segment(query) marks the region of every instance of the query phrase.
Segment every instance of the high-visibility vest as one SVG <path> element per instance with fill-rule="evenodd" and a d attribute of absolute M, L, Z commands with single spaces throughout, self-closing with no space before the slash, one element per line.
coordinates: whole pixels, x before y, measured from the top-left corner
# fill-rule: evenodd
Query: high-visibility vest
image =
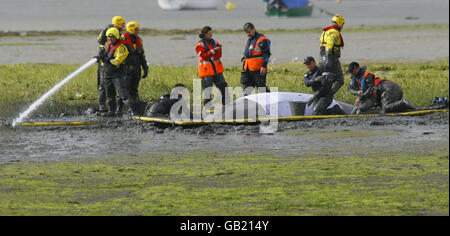
<path fill-rule="evenodd" d="M 373 75 L 375 78 L 374 82 L 375 84 L 375 88 L 377 88 L 380 82 L 385 81 L 382 79 L 380 79 L 377 77 L 372 73 L 368 71 L 366 71 L 364 76 L 363 76 L 366 81 L 369 75 Z M 361 90 L 363 89 L 361 84 L 361 80 L 363 80 L 362 79 L 358 80 L 358 85 Z M 375 93 L 373 94 L 372 95 L 372 96 L 376 96 L 376 93 Z"/>
<path fill-rule="evenodd" d="M 199 53 L 198 69 L 198 73 L 200 78 L 206 77 L 209 76 L 214 76 L 220 74 L 224 72 L 224 68 L 222 62 L 220 61 L 220 57 L 213 55 L 211 58 L 207 59 L 202 58 Z M 197 48 L 199 46 L 205 48 L 206 52 L 212 50 L 216 47 L 217 43 L 214 39 L 213 44 L 206 42 L 206 40 L 202 40 L 197 44 Z"/>
<path fill-rule="evenodd" d="M 263 41 L 264 40 L 269 40 L 264 35 L 260 35 L 258 39 L 256 41 L 254 45 L 250 43 L 248 50 L 252 53 L 245 59 L 244 68 L 245 71 L 258 71 L 262 68 L 264 60 L 262 49 L 259 47 L 259 43 Z"/>

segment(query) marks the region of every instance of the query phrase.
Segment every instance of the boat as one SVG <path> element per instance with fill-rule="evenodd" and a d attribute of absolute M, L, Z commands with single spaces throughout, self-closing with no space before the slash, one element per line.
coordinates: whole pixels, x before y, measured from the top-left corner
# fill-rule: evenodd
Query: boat
<path fill-rule="evenodd" d="M 311 16 L 313 11 L 313 4 L 308 0 L 263 0 L 267 6 L 266 15 L 273 17 L 296 17 Z"/>
<path fill-rule="evenodd" d="M 175 11 L 187 9 L 197 10 L 200 9 L 217 9 L 217 8 L 219 4 L 219 0 L 158 0 L 158 5 L 164 10 Z"/>

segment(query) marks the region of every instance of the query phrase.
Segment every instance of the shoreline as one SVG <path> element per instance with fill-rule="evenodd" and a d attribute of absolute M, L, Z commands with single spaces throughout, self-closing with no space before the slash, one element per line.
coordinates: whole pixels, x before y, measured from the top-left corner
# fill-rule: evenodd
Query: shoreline
<path fill-rule="evenodd" d="M 410 27 L 381 27 L 344 28 L 343 35 L 346 44 L 341 59 L 341 63 L 349 63 L 353 61 L 395 62 L 428 61 L 449 57 L 449 25 L 426 25 L 420 26 L 414 25 Z M 98 53 L 97 32 L 86 35 L 80 31 L 65 31 L 52 33 L 37 33 L 33 36 L 14 36 L 0 37 L 0 48 L 4 53 L 0 60 L 0 64 L 45 63 L 82 64 Z M 198 40 L 198 32 L 194 31 L 150 31 L 142 35 L 143 42 L 148 62 L 153 65 L 182 66 L 197 65 L 197 58 L 194 48 Z M 272 53 L 271 60 L 272 64 L 300 61 L 307 56 L 318 57 L 319 51 L 318 40 L 321 28 L 305 30 L 284 30 L 262 31 L 272 42 Z M 224 49 L 222 61 L 226 67 L 239 65 L 247 37 L 240 31 L 219 31 L 214 31 L 214 38 L 221 43 Z M 74 35 L 58 36 L 59 33 Z M 16 34 L 10 31 L 10 35 Z"/>
<path fill-rule="evenodd" d="M 413 31 L 436 30 L 449 30 L 449 24 L 409 24 L 407 25 L 371 25 L 369 26 L 365 25 L 345 27 L 342 33 L 346 32 L 351 33 L 381 31 Z M 92 29 L 88 30 L 35 30 L 13 31 L 6 30 L 0 31 L 0 37 L 31 37 L 54 36 L 97 36 L 102 29 Z M 201 28 L 191 29 L 164 29 L 142 28 L 140 36 L 154 36 L 163 35 L 167 36 L 184 35 L 197 35 Z M 280 28 L 264 29 L 260 31 L 269 34 L 289 33 L 298 34 L 319 32 L 323 29 L 320 27 L 315 27 L 311 28 L 285 29 Z M 213 32 L 220 35 L 227 34 L 237 34 L 242 33 L 242 29 L 218 29 Z"/>

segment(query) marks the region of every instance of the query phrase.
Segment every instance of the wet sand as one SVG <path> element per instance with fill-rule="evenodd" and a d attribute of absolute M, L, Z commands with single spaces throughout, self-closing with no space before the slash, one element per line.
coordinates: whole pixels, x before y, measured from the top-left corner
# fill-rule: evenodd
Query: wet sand
<path fill-rule="evenodd" d="M 355 60 L 360 61 L 389 62 L 429 61 L 441 58 L 449 58 L 449 30 L 398 31 L 356 32 L 345 33 L 345 29 L 343 35 L 346 45 L 342 53 L 342 62 L 347 63 Z M 4 56 L 0 57 L 0 64 L 34 63 L 83 64 L 97 53 L 97 43 L 95 37 L 83 37 L 66 36 L 62 37 L 0 37 L 0 53 Z M 187 65 L 196 66 L 197 60 L 194 49 L 199 37 L 195 35 L 175 35 L 173 36 L 143 36 L 147 59 L 151 64 L 183 66 Z M 272 40 L 272 63 L 282 63 L 299 60 L 307 56 L 311 55 L 317 58 L 319 52 L 318 45 L 320 32 L 315 33 L 282 33 L 266 34 Z M 223 45 L 223 61 L 225 66 L 240 65 L 240 60 L 243 54 L 243 50 L 246 39 L 245 34 L 217 34 L 213 37 Z"/>
<path fill-rule="evenodd" d="M 437 150 L 448 152 L 449 137 L 448 112 L 416 117 L 398 117 L 335 119 L 295 122 L 281 122 L 278 133 L 271 135 L 259 135 L 259 126 L 239 126 L 211 125 L 187 129 L 179 127 L 159 128 L 152 125 L 133 121 L 122 121 L 112 120 L 105 125 L 80 127 L 26 128 L 13 129 L 4 125 L 10 120 L 0 120 L 0 164 L 12 162 L 76 160 L 86 158 L 125 157 L 143 153 L 180 153 L 191 150 L 215 150 L 223 152 L 256 153 L 285 157 L 300 154 L 306 149 L 320 154 L 359 155 L 389 148 L 394 152 L 430 152 Z M 237 9 L 229 12 L 222 7 L 217 11 L 199 11 L 165 12 L 158 8 L 155 1 L 137 0 L 132 3 L 116 0 L 82 1 L 56 0 L 2 0 L 0 10 L 0 31 L 55 30 L 83 30 L 100 29 L 110 22 L 112 15 L 122 15 L 128 20 L 138 20 L 143 28 L 168 29 L 196 29 L 208 24 L 218 29 L 240 29 L 243 23 L 252 21 L 262 33 L 266 29 L 300 29 L 322 27 L 330 23 L 330 17 L 318 11 L 318 7 L 343 14 L 347 20 L 346 26 L 422 24 L 449 24 L 449 2 L 445 0 L 389 0 L 381 1 L 345 0 L 340 5 L 334 1 L 315 1 L 316 9 L 310 18 L 279 19 L 267 18 L 264 14 L 264 5 L 255 0 L 236 0 Z M 342 62 L 347 63 L 354 60 L 375 61 L 428 61 L 449 56 L 449 30 L 397 31 L 347 33 L 343 30 L 346 46 L 343 52 Z M 55 63 L 80 64 L 86 62 L 97 53 L 96 37 L 24 37 L 0 38 L 0 64 L 23 63 Z M 193 48 L 198 39 L 195 35 L 180 36 L 160 36 L 144 37 L 144 44 L 151 64 L 173 65 L 196 65 L 196 57 Z M 296 58 L 300 60 L 307 55 L 317 56 L 319 32 L 313 33 L 268 35 L 273 41 L 273 62 L 288 62 Z M 224 62 L 226 66 L 239 65 L 246 37 L 242 34 L 223 34 L 214 37 L 224 45 Z"/>
<path fill-rule="evenodd" d="M 134 156 L 144 153 L 168 153 L 172 154 L 194 151 L 206 150 L 235 153 L 250 153 L 280 157 L 310 155 L 314 154 L 321 155 L 333 154 L 342 155 L 365 155 L 388 150 L 392 153 L 426 153 L 436 151 L 448 152 L 449 136 L 449 112 L 413 117 L 400 117 L 344 118 L 289 122 L 280 122 L 276 133 L 271 135 L 261 134 L 259 125 L 224 125 L 216 124 L 190 128 L 176 127 L 157 127 L 150 123 L 112 119 L 104 119 L 100 125 L 77 127 L 25 127 L 13 128 L 0 125 L 0 163 L 31 161 L 64 161 L 88 158 L 119 157 Z"/>

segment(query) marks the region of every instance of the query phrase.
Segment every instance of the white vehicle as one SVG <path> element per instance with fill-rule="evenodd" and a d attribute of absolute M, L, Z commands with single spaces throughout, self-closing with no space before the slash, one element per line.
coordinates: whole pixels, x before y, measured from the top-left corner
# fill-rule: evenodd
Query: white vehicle
<path fill-rule="evenodd" d="M 169 10 L 173 11 L 185 9 L 217 9 L 219 2 L 219 0 L 158 0 L 158 3 L 160 7 L 164 10 Z"/>

